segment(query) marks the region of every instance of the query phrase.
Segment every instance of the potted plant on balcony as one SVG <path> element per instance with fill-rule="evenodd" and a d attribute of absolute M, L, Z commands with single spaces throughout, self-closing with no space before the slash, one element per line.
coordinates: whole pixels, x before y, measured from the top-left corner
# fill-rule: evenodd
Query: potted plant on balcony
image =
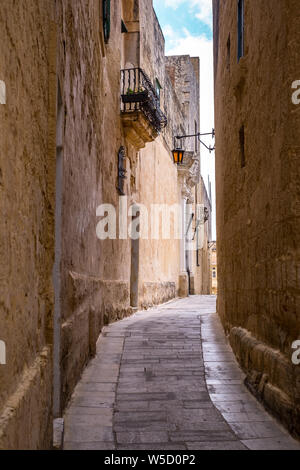
<path fill-rule="evenodd" d="M 140 87 L 140 88 L 133 90 L 130 88 L 128 88 L 126 94 L 122 94 L 122 99 L 123 103 L 143 103 L 147 101 L 149 97 L 148 94 L 147 90 L 144 89 Z"/>

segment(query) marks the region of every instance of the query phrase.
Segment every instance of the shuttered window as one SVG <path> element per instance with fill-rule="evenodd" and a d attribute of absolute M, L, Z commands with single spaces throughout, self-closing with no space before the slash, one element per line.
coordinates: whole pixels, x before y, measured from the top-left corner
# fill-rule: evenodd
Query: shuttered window
<path fill-rule="evenodd" d="M 103 0 L 103 25 L 104 39 L 105 43 L 108 43 L 110 35 L 110 0 Z"/>
<path fill-rule="evenodd" d="M 238 0 L 238 62 L 244 55 L 244 0 Z"/>

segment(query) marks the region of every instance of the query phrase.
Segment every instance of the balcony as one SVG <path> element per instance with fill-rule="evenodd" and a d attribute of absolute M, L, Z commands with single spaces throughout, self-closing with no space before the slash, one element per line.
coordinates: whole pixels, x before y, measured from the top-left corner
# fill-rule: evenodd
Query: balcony
<path fill-rule="evenodd" d="M 139 150 L 145 146 L 147 142 L 151 142 L 155 140 L 161 131 L 167 124 L 167 118 L 161 110 L 159 99 L 153 86 L 149 78 L 141 68 L 133 68 L 127 69 L 121 71 L 121 115 L 126 138 L 131 142 L 133 146 Z"/>

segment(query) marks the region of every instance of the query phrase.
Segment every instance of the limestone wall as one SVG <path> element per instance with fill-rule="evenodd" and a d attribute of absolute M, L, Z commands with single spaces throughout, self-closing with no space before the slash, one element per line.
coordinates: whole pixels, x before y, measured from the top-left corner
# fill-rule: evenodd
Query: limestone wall
<path fill-rule="evenodd" d="M 180 243 L 178 239 L 174 239 L 173 228 L 174 215 L 170 212 L 170 224 L 167 222 L 168 214 L 163 214 L 155 213 L 154 205 L 166 205 L 171 211 L 171 207 L 179 203 L 177 180 L 177 169 L 173 162 L 172 155 L 169 149 L 165 147 L 162 136 L 156 142 L 149 144 L 140 152 L 139 169 L 140 189 L 139 187 L 140 202 L 147 207 L 149 215 L 149 240 L 140 240 L 140 283 L 141 281 L 140 301 L 142 306 L 149 306 L 156 303 L 162 303 L 163 299 L 175 297 L 178 286 L 178 278 L 180 258 Z M 155 235 L 153 232 L 154 226 L 151 222 L 151 216 L 156 218 L 160 223 L 170 226 L 170 234 L 165 233 L 167 239 L 163 240 L 162 228 L 158 233 L 160 239 L 152 239 Z M 152 301 L 149 289 L 149 283 L 153 282 L 162 285 L 157 287 L 158 293 L 154 295 Z M 167 296 L 166 282 L 172 282 L 174 285 Z"/>
<path fill-rule="evenodd" d="M 103 41 L 103 29 L 99 2 L 83 2 L 70 0 L 58 3 L 56 12 L 59 31 L 58 75 L 61 83 L 65 114 L 63 147 L 64 163 L 62 229 L 62 305 L 61 378 L 62 410 L 70 396 L 83 368 L 95 350 L 95 343 L 103 325 L 122 317 L 130 312 L 130 240 L 99 240 L 96 235 L 97 218 L 96 209 L 101 204 L 111 204 L 118 212 L 119 204 L 119 194 L 117 190 L 118 162 L 119 147 L 124 144 L 120 116 L 120 79 L 122 42 L 121 25 L 121 1 L 111 7 L 110 39 L 106 45 Z M 130 167 L 128 167 L 126 191 L 130 196 Z"/>
<path fill-rule="evenodd" d="M 200 131 L 199 94 L 199 73 L 200 69 L 199 58 L 192 58 L 185 56 L 164 57 L 164 39 L 158 22 L 150 1 L 143 2 L 144 8 L 140 8 L 141 39 L 141 65 L 154 82 L 157 77 L 162 87 L 161 94 L 161 106 L 168 119 L 168 124 L 156 141 L 147 145 L 140 153 L 138 166 L 139 174 L 139 200 L 150 210 L 152 204 L 167 204 L 169 208 L 175 205 L 180 206 L 182 199 L 182 188 L 177 169 L 174 165 L 171 152 L 175 145 L 179 145 L 179 141 L 174 142 L 174 136 L 178 135 L 193 134 Z M 179 277 L 181 269 L 180 254 L 180 240 L 170 240 L 148 241 L 140 240 L 140 298 L 141 306 L 147 306 L 161 302 L 179 293 Z M 196 249 L 191 255 L 193 267 L 193 276 L 196 276 L 196 285 L 191 289 L 191 293 L 209 293 L 209 259 L 208 252 L 205 247 L 198 256 L 199 264 L 196 260 Z M 200 160 L 200 143 L 194 138 L 182 141 L 183 148 L 195 152 L 195 157 Z M 201 204 L 205 198 L 204 187 L 198 178 L 197 188 L 191 192 L 194 196 L 197 190 L 198 198 L 193 197 L 194 211 L 196 213 L 195 203 Z M 155 283 L 157 292 L 151 300 L 152 287 Z M 207 247 L 208 234 L 206 226 L 205 243 Z M 167 282 L 174 286 L 171 290 L 165 286 Z"/>
<path fill-rule="evenodd" d="M 214 1 L 215 48 L 216 144 L 217 228 L 218 234 L 218 311 L 238 358 L 248 375 L 248 382 L 252 389 L 277 416 L 296 434 L 300 434 L 299 396 L 300 388 L 300 368 L 292 364 L 292 343 L 299 338 L 300 315 L 299 242 L 299 132 L 300 108 L 292 104 L 292 83 L 299 78 L 299 13 L 298 2 L 291 0 L 280 2 L 273 0 L 262 2 L 245 2 L 245 56 L 237 63 L 237 18 L 236 1 L 226 2 Z M 244 125 L 244 156 L 239 134 Z"/>
<path fill-rule="evenodd" d="M 200 132 L 200 80 L 199 76 L 200 70 L 200 63 L 199 58 L 192 58 L 186 55 L 184 56 L 170 56 L 166 57 L 166 68 L 177 96 L 185 117 L 184 123 L 185 135 L 191 135 Z M 191 151 L 200 152 L 200 143 L 194 138 L 190 138 L 182 141 L 182 143 L 186 149 Z"/>
<path fill-rule="evenodd" d="M 217 243 L 215 242 L 211 245 L 210 254 L 211 268 L 212 274 L 211 272 L 211 277 L 212 285 L 211 283 L 212 289 L 212 293 L 213 295 L 217 295 L 218 289 L 218 274 L 217 255 Z"/>
<path fill-rule="evenodd" d="M 55 173 L 55 142 L 53 138 L 55 105 L 55 83 L 53 79 L 55 43 L 55 30 L 53 26 L 53 2 L 45 0 L 37 2 L 33 0 L 18 2 L 8 0 L 1 3 L 0 14 L 0 79 L 6 83 L 6 105 L 0 105 L 0 274 L 0 339 L 6 343 L 7 365 L 0 365 L 0 449 L 49 447 L 52 433 L 51 408 L 52 389 L 51 385 L 52 364 L 51 360 L 53 293 L 51 276 L 54 256 L 54 195 Z"/>
<path fill-rule="evenodd" d="M 212 221 L 211 214 L 212 209 L 211 204 L 205 185 L 203 178 L 201 176 L 200 182 L 197 188 L 195 196 L 195 204 L 201 204 L 208 209 L 208 221 L 201 220 L 201 224 L 198 229 L 198 244 L 197 241 L 197 233 L 195 232 L 197 220 L 195 216 L 193 227 L 195 235 L 195 247 L 194 252 L 192 255 L 194 278 L 194 294 L 199 295 L 211 295 L 211 285 L 210 274 L 211 267 L 209 247 L 209 243 L 211 240 L 211 225 Z"/>

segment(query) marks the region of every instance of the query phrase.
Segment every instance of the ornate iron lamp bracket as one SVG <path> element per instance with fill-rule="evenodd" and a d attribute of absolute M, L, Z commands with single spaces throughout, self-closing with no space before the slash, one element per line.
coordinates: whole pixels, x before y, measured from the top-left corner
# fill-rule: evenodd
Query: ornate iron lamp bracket
<path fill-rule="evenodd" d="M 174 140 L 176 139 L 180 140 L 186 138 L 193 138 L 197 137 L 199 141 L 202 145 L 206 147 L 207 151 L 208 149 L 210 153 L 215 150 L 215 147 L 207 146 L 201 139 L 202 136 L 206 136 L 211 135 L 213 139 L 214 137 L 215 139 L 215 131 L 213 128 L 211 133 L 197 133 L 192 135 L 176 136 L 175 136 Z"/>

